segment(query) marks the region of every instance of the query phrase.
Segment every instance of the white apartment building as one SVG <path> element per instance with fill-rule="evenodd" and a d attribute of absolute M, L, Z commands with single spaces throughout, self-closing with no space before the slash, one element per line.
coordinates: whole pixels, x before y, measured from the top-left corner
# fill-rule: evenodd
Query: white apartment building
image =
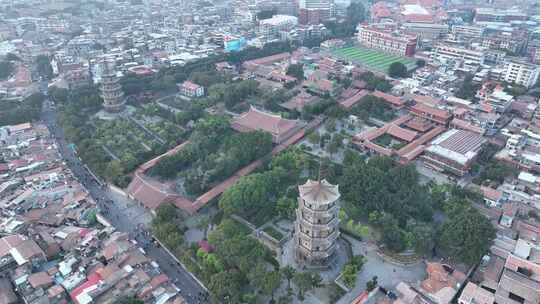
<path fill-rule="evenodd" d="M 434 48 L 431 55 L 431 60 L 441 62 L 461 60 L 476 65 L 480 65 L 484 64 L 485 56 L 484 51 L 472 50 L 457 46 L 453 46 L 445 44 L 437 44 Z"/>
<path fill-rule="evenodd" d="M 334 0 L 299 0 L 299 5 L 300 9 L 329 9 L 327 10 L 333 9 L 334 4 Z"/>
<path fill-rule="evenodd" d="M 469 37 L 481 37 L 484 33 L 485 29 L 484 27 L 476 26 L 459 25 L 455 25 L 453 26 L 452 27 L 452 31 L 455 35 Z"/>
<path fill-rule="evenodd" d="M 259 30 L 262 35 L 269 37 L 275 36 L 282 32 L 288 32 L 294 28 L 298 23 L 298 18 L 293 16 L 285 15 L 274 15 L 272 18 L 261 20 L 259 24 Z"/>
<path fill-rule="evenodd" d="M 504 81 L 524 86 L 528 88 L 532 87 L 538 80 L 540 73 L 540 67 L 537 65 L 525 62 L 515 61 L 508 61 L 505 65 L 503 77 Z"/>

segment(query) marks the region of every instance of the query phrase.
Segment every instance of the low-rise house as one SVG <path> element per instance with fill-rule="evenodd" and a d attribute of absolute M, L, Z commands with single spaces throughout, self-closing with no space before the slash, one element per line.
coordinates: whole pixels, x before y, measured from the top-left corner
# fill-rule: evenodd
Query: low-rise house
<path fill-rule="evenodd" d="M 179 92 L 183 95 L 189 97 L 200 97 L 204 96 L 204 91 L 205 93 L 204 87 L 194 83 L 190 81 L 184 81 L 183 83 L 178 85 Z"/>
<path fill-rule="evenodd" d="M 495 298 L 493 294 L 479 286 L 471 282 L 468 282 L 458 300 L 458 304 L 494 304 Z"/>
<path fill-rule="evenodd" d="M 503 193 L 502 191 L 485 186 L 481 186 L 481 192 L 482 192 L 485 204 L 490 207 L 500 207 L 502 202 L 503 197 Z"/>

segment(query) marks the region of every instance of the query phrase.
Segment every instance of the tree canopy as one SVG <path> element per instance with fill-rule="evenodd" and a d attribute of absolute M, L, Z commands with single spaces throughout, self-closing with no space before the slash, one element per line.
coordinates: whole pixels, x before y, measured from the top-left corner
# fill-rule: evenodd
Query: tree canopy
<path fill-rule="evenodd" d="M 304 75 L 303 64 L 301 63 L 297 63 L 299 64 L 292 64 L 288 66 L 286 74 L 293 77 L 297 78 L 300 82 L 301 81 L 304 79 Z"/>
<path fill-rule="evenodd" d="M 211 245 L 215 247 L 215 259 L 223 265 L 223 269 L 213 269 L 203 265 L 204 269 L 203 276 L 209 279 L 210 283 L 208 286 L 216 300 L 221 302 L 240 303 L 246 289 L 242 287 L 248 285 L 255 289 L 271 295 L 280 283 L 280 277 L 276 271 L 268 271 L 268 261 L 273 259 L 270 252 L 256 240 L 248 236 L 249 229 L 230 219 L 224 219 L 210 234 L 208 240 Z"/>
<path fill-rule="evenodd" d="M 365 10 L 363 4 L 359 2 L 351 1 L 351 4 L 347 7 L 346 14 L 344 20 L 336 21 L 331 21 L 324 23 L 330 32 L 333 38 L 344 38 L 352 36 L 354 33 L 358 24 L 364 21 L 366 17 Z"/>
<path fill-rule="evenodd" d="M 219 203 L 220 208 L 227 214 L 235 213 L 245 217 L 254 219 L 261 218 L 266 218 L 273 215 L 279 202 L 279 212 L 285 215 L 291 215 L 296 205 L 295 197 L 296 192 L 287 192 L 289 187 L 295 187 L 299 180 L 301 170 L 305 167 L 306 163 L 305 156 L 298 150 L 292 149 L 281 153 L 274 158 L 270 165 L 270 170 L 264 172 L 251 174 L 242 178 L 234 185 L 225 191 L 222 196 Z M 291 197 L 279 197 L 284 194 L 290 193 Z"/>
<path fill-rule="evenodd" d="M 184 187 L 189 194 L 199 194 L 207 190 L 215 183 L 223 180 L 230 176 L 237 170 L 253 161 L 270 153 L 272 146 L 271 135 L 265 132 L 259 131 L 244 133 L 232 133 L 227 120 L 221 117 L 210 117 L 198 122 L 190 138 L 189 144 L 177 153 L 160 159 L 153 168 L 149 170 L 149 174 L 166 178 L 173 178 L 180 172 L 184 178 Z"/>
<path fill-rule="evenodd" d="M 52 66 L 51 66 L 49 57 L 45 55 L 38 55 L 36 59 L 37 71 L 40 76 L 47 80 L 52 78 L 53 76 L 53 71 Z"/>
<path fill-rule="evenodd" d="M 468 100 L 473 100 L 480 85 L 475 83 L 472 80 L 474 75 L 468 74 L 464 77 L 464 79 L 459 86 L 458 89 L 455 94 L 456 97 Z"/>
<path fill-rule="evenodd" d="M 389 76 L 395 78 L 401 78 L 406 76 L 407 74 L 407 68 L 403 63 L 399 62 L 395 62 L 391 64 L 388 69 Z"/>
<path fill-rule="evenodd" d="M 3 60 L 5 61 L 0 61 L 0 80 L 2 80 L 7 78 L 10 76 L 11 76 L 14 71 L 14 66 L 12 62 L 7 60 Z"/>
<path fill-rule="evenodd" d="M 29 122 L 39 119 L 41 112 L 42 107 L 42 103 L 45 97 L 42 93 L 35 93 L 24 99 L 22 102 L 4 101 L 0 105 L 0 125 L 11 125 Z"/>
<path fill-rule="evenodd" d="M 487 253 L 495 236 L 495 230 L 489 220 L 480 213 L 466 201 L 452 201 L 447 207 L 448 220 L 442 225 L 438 243 L 445 253 L 458 261 L 471 265 L 477 263 L 485 253 Z"/>
<path fill-rule="evenodd" d="M 383 237 L 382 241 L 393 250 L 398 251 L 407 248 L 407 221 L 412 218 L 420 222 L 431 222 L 433 213 L 429 192 L 426 186 L 419 185 L 418 174 L 414 166 L 404 166 L 398 165 L 390 158 L 377 156 L 373 157 L 366 163 L 354 153 L 347 153 L 344 160 L 343 174 L 340 179 L 340 187 L 347 211 L 353 218 L 368 217 L 371 222 L 382 230 Z"/>

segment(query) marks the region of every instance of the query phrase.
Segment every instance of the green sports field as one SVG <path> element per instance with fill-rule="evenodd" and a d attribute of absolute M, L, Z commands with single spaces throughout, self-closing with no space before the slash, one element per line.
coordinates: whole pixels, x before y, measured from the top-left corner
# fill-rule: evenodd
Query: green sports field
<path fill-rule="evenodd" d="M 340 58 L 350 61 L 354 63 L 380 72 L 387 73 L 390 65 L 395 62 L 402 62 L 409 70 L 415 68 L 415 60 L 408 58 L 384 53 L 381 51 L 353 46 L 347 47 L 333 50 L 333 54 Z"/>

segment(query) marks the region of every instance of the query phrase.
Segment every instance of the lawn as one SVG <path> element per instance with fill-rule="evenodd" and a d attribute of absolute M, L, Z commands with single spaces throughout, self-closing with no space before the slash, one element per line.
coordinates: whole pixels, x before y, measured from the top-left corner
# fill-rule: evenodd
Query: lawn
<path fill-rule="evenodd" d="M 384 53 L 382 51 L 357 47 L 347 47 L 334 50 L 333 53 L 337 56 L 341 58 L 377 71 L 386 73 L 390 65 L 395 62 L 400 62 L 407 66 L 408 70 L 414 68 L 415 62 L 413 59 Z"/>

